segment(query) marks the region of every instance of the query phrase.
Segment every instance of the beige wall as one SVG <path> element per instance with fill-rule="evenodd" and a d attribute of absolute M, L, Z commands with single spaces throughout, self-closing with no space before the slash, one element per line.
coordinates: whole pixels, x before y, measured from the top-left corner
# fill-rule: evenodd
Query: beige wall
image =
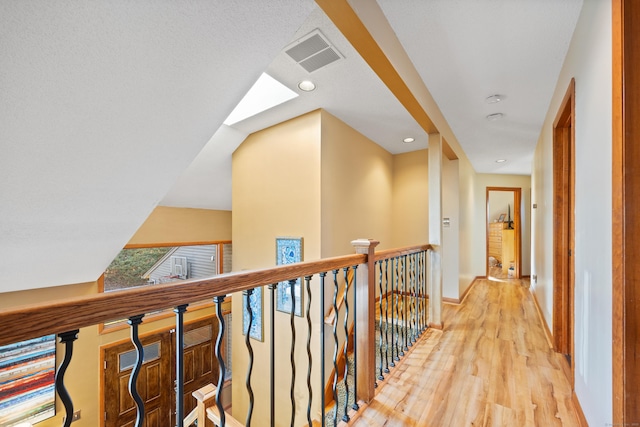
<path fill-rule="evenodd" d="M 428 237 L 428 155 L 426 149 L 393 156 L 393 178 L 392 229 L 391 248 L 428 243 Z"/>
<path fill-rule="evenodd" d="M 321 188 L 321 112 L 316 111 L 250 135 L 233 154 L 232 199 L 234 249 L 233 254 L 234 271 L 275 266 L 275 238 L 279 236 L 304 237 L 304 260 L 320 259 L 321 253 Z M 268 290 L 263 288 L 263 326 L 264 342 L 251 341 L 256 355 L 252 385 L 256 398 L 253 420 L 269 420 L 269 343 L 271 339 L 268 325 L 270 300 Z M 244 386 L 248 359 L 242 327 L 242 302 L 239 295 L 233 302 L 234 322 L 233 333 L 233 416 L 244 422 L 249 400 Z M 290 407 L 289 398 L 290 370 L 289 365 L 290 332 L 290 317 L 285 313 L 275 312 L 276 330 L 281 331 L 276 337 L 277 356 L 276 371 L 280 373 L 277 377 L 276 405 L 279 409 L 278 416 L 288 420 L 290 415 L 283 413 Z M 302 344 L 306 339 L 306 319 L 296 318 L 299 348 L 297 354 L 299 367 L 307 356 Z M 306 370 L 304 375 L 299 373 L 295 393 L 306 394 Z M 312 327 L 317 330 L 319 314 L 314 313 Z M 319 372 L 314 371 L 315 385 L 319 380 Z M 314 354 L 317 354 L 319 345 L 314 342 Z M 303 408 L 297 408 L 301 419 Z M 306 304 L 308 295 L 303 297 Z M 314 410 L 319 411 L 319 403 Z"/>
<path fill-rule="evenodd" d="M 575 391 L 590 426 L 611 425 L 612 421 L 612 236 L 612 179 L 612 67 L 612 17 L 610 1 L 585 0 L 578 23 L 553 95 L 536 149 L 533 166 L 533 201 L 538 207 L 533 211 L 534 237 L 534 260 L 532 273 L 537 275 L 538 281 L 533 286 L 547 323 L 552 325 L 553 293 L 553 210 L 552 133 L 553 123 L 571 79 L 575 77 L 575 266 L 574 347 Z"/>
<path fill-rule="evenodd" d="M 233 155 L 233 233 L 235 269 L 253 269 L 275 265 L 275 237 L 280 236 L 298 236 L 304 238 L 304 259 L 309 260 L 354 253 L 350 241 L 359 238 L 376 238 L 391 248 L 393 169 L 393 156 L 389 153 L 327 112 L 315 111 L 249 136 Z M 289 360 L 290 332 L 290 318 L 286 313 L 275 312 L 276 337 L 277 363 L 276 405 L 279 409 L 277 417 L 288 421 L 289 394 L 290 376 Z M 263 373 L 253 377 L 252 386 L 257 395 L 269 395 L 268 362 L 270 335 L 268 324 L 270 296 L 265 288 L 263 308 L 264 344 L 251 340 L 255 353 L 263 356 L 255 360 L 254 371 Z M 233 416 L 244 421 L 247 409 L 244 368 L 234 371 Z M 241 326 L 241 317 L 236 315 L 237 323 L 233 330 L 234 367 L 245 367 L 248 361 Z M 306 339 L 306 318 L 296 318 L 297 337 L 296 366 L 305 366 L 306 354 L 303 343 Z M 268 419 L 270 399 L 257 399 L 253 419 Z M 299 372 L 295 389 L 301 400 L 306 399 L 306 372 Z M 319 303 L 312 305 L 312 329 L 317 331 L 320 323 Z M 315 388 L 319 383 L 319 368 L 316 361 L 312 380 Z M 236 297 L 232 307 L 237 314 L 242 312 L 241 299 Z M 297 407 L 297 423 L 302 423 L 306 409 Z M 314 403 L 314 418 L 319 420 L 320 402 L 318 398 Z M 312 353 L 319 354 L 319 342 L 312 339 Z M 313 282 L 312 289 L 318 289 L 318 283 Z"/>
<path fill-rule="evenodd" d="M 102 379 L 101 358 L 101 347 L 128 339 L 129 335 L 128 329 L 123 329 L 108 333 L 99 334 L 97 325 L 81 329 L 74 347 L 73 358 L 66 375 L 65 383 L 74 403 L 74 411 L 81 410 L 81 420 L 73 423 L 74 427 L 92 427 L 99 426 L 102 419 L 100 389 Z M 230 240 L 230 215 L 224 212 L 196 209 L 166 208 L 158 207 L 143 225 L 130 243 L 143 244 L 155 244 L 209 240 Z M 91 282 L 0 294 L 0 309 L 24 305 L 94 294 L 98 292 L 98 282 Z M 140 330 L 141 335 L 172 327 L 175 323 L 172 316 L 162 320 L 142 324 Z M 60 400 L 56 399 L 56 416 L 37 424 L 38 427 L 51 427 L 63 425 L 64 409 Z M 187 322 L 213 313 L 211 307 L 189 313 L 184 317 Z M 60 364 L 64 355 L 64 348 L 58 344 L 56 358 L 56 365 Z"/>
<path fill-rule="evenodd" d="M 489 222 L 496 222 L 501 214 L 505 214 L 505 220 L 508 219 L 508 208 L 510 207 L 512 221 L 514 218 L 514 193 L 510 191 L 491 191 L 489 194 L 489 216 L 488 218 Z"/>
<path fill-rule="evenodd" d="M 379 248 L 392 248 L 391 239 L 393 156 L 376 144 L 327 112 L 322 111 L 322 191 L 322 257 L 328 257 L 354 253 L 350 241 L 360 238 L 372 238 L 381 242 Z"/>

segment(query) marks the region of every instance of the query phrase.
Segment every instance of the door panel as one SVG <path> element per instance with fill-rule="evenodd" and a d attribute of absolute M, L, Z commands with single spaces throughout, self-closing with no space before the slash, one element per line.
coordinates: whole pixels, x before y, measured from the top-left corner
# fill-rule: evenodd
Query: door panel
<path fill-rule="evenodd" d="M 137 381 L 137 388 L 145 406 L 145 427 L 164 426 L 170 426 L 171 422 L 169 415 L 172 389 L 171 366 L 170 360 L 171 354 L 170 334 L 164 333 L 141 338 L 145 351 L 145 359 Z M 105 356 L 106 368 L 104 374 L 104 383 L 106 419 L 105 427 L 117 427 L 134 426 L 137 414 L 137 409 L 128 389 L 128 383 L 132 371 L 131 362 L 131 352 L 134 348 L 131 342 L 113 346 L 105 350 Z M 158 349 L 157 353 L 151 349 L 152 345 Z"/>
<path fill-rule="evenodd" d="M 137 382 L 138 391 L 145 404 L 145 418 L 144 427 L 169 427 L 175 425 L 175 332 L 165 331 L 141 338 L 145 351 L 145 360 Z M 216 317 L 212 316 L 185 325 L 184 348 L 184 414 L 191 412 L 197 404 L 191 393 L 208 384 L 218 382 L 218 365 L 214 353 L 214 343 L 217 336 L 218 326 Z M 137 415 L 135 403 L 131 397 L 128 388 L 129 379 L 135 360 L 134 346 L 128 342 L 105 349 L 104 394 L 106 416 L 105 427 L 133 427 Z"/>
<path fill-rule="evenodd" d="M 185 326 L 184 349 L 184 411 L 185 415 L 192 411 L 196 406 L 196 402 L 192 395 L 193 392 L 210 383 L 216 384 L 218 379 L 218 365 L 217 360 L 214 355 L 214 344 L 218 331 L 218 327 L 217 318 L 213 316 L 189 324 Z M 175 354 L 175 340 L 172 340 L 173 344 L 173 354 Z M 175 366 L 175 357 L 172 358 L 174 366 Z"/>

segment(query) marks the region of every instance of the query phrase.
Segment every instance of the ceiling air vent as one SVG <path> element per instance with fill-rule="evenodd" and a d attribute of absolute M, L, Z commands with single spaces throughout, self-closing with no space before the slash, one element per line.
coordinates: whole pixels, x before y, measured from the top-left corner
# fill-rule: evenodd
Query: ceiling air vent
<path fill-rule="evenodd" d="M 308 72 L 311 73 L 344 57 L 337 51 L 320 31 L 317 29 L 310 33 L 285 48 L 285 52 L 296 62 Z"/>

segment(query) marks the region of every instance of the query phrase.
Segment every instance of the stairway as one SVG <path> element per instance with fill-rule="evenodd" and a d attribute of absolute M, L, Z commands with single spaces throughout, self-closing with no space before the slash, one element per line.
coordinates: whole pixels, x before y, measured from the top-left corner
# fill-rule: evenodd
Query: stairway
<path fill-rule="evenodd" d="M 335 427 L 334 421 L 337 408 L 337 423 L 338 425 L 344 416 L 345 399 L 347 399 L 347 411 L 350 411 L 354 403 L 354 378 L 355 362 L 352 351 L 347 355 L 348 365 L 348 372 L 345 387 L 345 382 L 343 378 L 343 373 L 339 375 L 338 382 L 336 386 L 337 402 L 330 402 L 325 409 L 325 427 Z M 394 352 L 392 346 L 392 325 L 383 322 L 382 326 L 387 334 L 387 339 L 385 339 L 385 333 L 382 334 L 383 343 L 382 354 L 380 350 L 380 326 L 379 321 L 376 321 L 375 330 L 375 345 L 376 355 L 375 374 L 377 379 L 380 374 L 381 353 L 383 356 L 386 350 L 386 359 L 382 361 L 383 365 L 383 374 L 386 378 L 387 374 L 384 370 L 393 359 Z M 407 333 L 407 328 L 397 325 L 393 325 L 396 338 L 400 334 Z M 389 346 L 385 346 L 388 338 Z M 394 369 L 389 365 L 389 370 Z M 347 397 L 347 386 L 349 393 Z M 330 381 L 334 380 L 331 377 Z"/>

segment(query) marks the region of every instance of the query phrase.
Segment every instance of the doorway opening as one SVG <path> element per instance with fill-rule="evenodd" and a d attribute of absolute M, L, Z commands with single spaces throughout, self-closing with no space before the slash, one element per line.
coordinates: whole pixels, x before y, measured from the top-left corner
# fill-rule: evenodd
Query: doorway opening
<path fill-rule="evenodd" d="M 499 280 L 518 279 L 522 277 L 521 241 L 522 237 L 521 202 L 521 189 L 510 187 L 486 187 L 486 255 L 486 275 L 491 280 Z"/>

